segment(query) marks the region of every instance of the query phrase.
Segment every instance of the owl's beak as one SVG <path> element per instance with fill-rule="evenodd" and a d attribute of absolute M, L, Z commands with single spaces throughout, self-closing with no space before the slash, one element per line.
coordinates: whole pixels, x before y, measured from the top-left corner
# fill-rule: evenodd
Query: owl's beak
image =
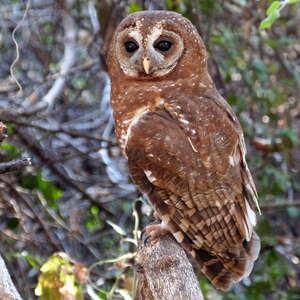
<path fill-rule="evenodd" d="M 150 59 L 148 57 L 144 57 L 146 58 L 143 58 L 143 66 L 144 70 L 147 75 L 149 74 L 150 66 Z"/>

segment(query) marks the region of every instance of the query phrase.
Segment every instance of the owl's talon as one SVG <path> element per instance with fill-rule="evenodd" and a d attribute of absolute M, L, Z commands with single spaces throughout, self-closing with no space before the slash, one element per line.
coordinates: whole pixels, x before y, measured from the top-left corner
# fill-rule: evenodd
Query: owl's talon
<path fill-rule="evenodd" d="M 164 223 L 163 222 L 158 224 L 156 222 L 153 224 L 151 224 L 147 226 L 146 227 L 142 232 L 141 237 L 141 239 L 144 245 L 148 243 L 146 242 L 152 241 L 156 239 L 169 233 L 170 233 L 169 226 Z"/>
<path fill-rule="evenodd" d="M 156 220 L 152 222 L 152 223 L 148 225 L 142 230 L 141 235 L 141 240 L 144 245 L 149 241 L 149 239 L 151 236 L 147 229 L 149 226 L 156 225 L 160 224 L 161 222 L 160 220 Z"/>

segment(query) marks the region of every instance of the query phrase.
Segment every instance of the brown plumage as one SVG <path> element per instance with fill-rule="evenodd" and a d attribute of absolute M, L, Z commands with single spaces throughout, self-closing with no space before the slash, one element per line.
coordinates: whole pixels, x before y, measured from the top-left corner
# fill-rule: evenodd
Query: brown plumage
<path fill-rule="evenodd" d="M 225 290 L 245 276 L 249 275 L 260 250 L 260 241 L 253 229 L 257 220 L 253 210 L 257 205 L 256 190 L 245 159 L 246 152 L 242 130 L 235 115 L 230 107 L 217 91 L 207 71 L 207 52 L 199 35 L 190 21 L 176 13 L 163 11 L 150 11 L 132 14 L 119 25 L 112 40 L 107 61 L 112 83 L 112 103 L 116 126 L 116 133 L 124 153 L 128 160 L 130 174 L 137 187 L 148 196 L 164 227 L 171 232 L 179 243 L 197 259 L 201 270 L 217 288 Z"/>

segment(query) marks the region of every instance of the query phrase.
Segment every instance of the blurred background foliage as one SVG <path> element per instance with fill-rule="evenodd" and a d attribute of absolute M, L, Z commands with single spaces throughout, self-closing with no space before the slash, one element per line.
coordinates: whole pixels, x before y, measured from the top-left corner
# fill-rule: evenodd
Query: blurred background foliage
<path fill-rule="evenodd" d="M 277 1 L 257 1 L 235 0 L 221 1 L 199 0 L 142 0 L 138 1 L 120 0 L 30 0 L 1 0 L 0 9 L 1 18 L 0 47 L 1 54 L 0 77 L 0 120 L 7 125 L 9 137 L 0 145 L 0 163 L 26 155 L 32 158 L 34 164 L 24 170 L 0 176 L 0 249 L 8 264 L 10 272 L 24 299 L 36 299 L 37 295 L 44 299 L 130 299 L 133 277 L 132 266 L 139 230 L 151 220 L 151 208 L 131 184 L 127 174 L 126 163 L 116 143 L 109 101 L 110 85 L 106 71 L 105 58 L 108 43 L 117 24 L 129 13 L 146 9 L 165 9 L 177 11 L 190 19 L 198 29 L 210 53 L 210 71 L 220 92 L 234 108 L 244 129 L 248 150 L 248 161 L 258 187 L 262 212 L 257 229 L 262 241 L 261 254 L 250 277 L 244 280 L 227 293 L 216 291 L 201 274 L 199 282 L 206 299 L 257 300 L 289 300 L 300 299 L 300 131 L 300 6 L 297 0 Z M 16 43 L 20 57 L 13 67 L 13 73 L 23 88 L 21 92 L 9 72 L 17 54 Z"/>

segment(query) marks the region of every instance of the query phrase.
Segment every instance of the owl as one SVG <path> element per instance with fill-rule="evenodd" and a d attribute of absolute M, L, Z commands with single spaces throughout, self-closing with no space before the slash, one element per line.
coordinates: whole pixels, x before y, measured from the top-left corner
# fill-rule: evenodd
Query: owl
<path fill-rule="evenodd" d="M 207 62 L 208 56 L 202 40 L 197 31 L 190 21 L 177 13 L 165 11 L 145 11 L 132 14 L 125 18 L 116 29 L 108 52 L 107 63 L 112 84 L 111 101 L 114 113 L 116 133 L 121 148 L 128 161 L 130 176 L 139 190 L 147 195 L 161 224 L 149 225 L 146 229 L 147 233 L 154 238 L 169 231 L 186 251 L 190 253 L 198 263 L 201 270 L 217 289 L 226 290 L 251 272 L 260 249 L 260 240 L 253 228 L 256 224 L 256 216 L 254 210 L 258 209 L 256 189 L 245 159 L 246 151 L 242 129 L 237 118 L 229 105 L 218 92 L 208 72 Z"/>

